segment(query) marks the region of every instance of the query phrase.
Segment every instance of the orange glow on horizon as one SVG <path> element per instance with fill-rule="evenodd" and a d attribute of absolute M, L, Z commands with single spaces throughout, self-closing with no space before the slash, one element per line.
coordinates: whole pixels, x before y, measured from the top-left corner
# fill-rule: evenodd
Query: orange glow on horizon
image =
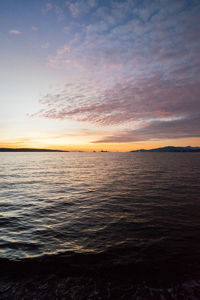
<path fill-rule="evenodd" d="M 85 151 L 89 152 L 96 151 L 102 151 L 100 150 L 115 152 L 127 152 L 132 150 L 157 148 L 167 146 L 200 146 L 200 138 L 189 138 L 191 139 L 168 140 L 150 141 L 126 143 L 94 143 L 72 144 L 68 144 L 50 143 L 43 141 L 37 142 L 37 143 L 25 140 L 18 142 L 17 141 L 13 142 L 0 142 L 0 148 L 26 148 L 45 149 L 73 151 Z"/>

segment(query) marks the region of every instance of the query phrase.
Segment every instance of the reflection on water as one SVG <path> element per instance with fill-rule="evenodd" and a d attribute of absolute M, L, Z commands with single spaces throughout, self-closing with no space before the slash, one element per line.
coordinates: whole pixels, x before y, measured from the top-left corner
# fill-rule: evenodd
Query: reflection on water
<path fill-rule="evenodd" d="M 129 254 L 130 259 L 140 259 L 151 252 L 155 254 L 161 251 L 169 256 L 175 253 L 181 255 L 199 255 L 200 237 L 199 238 L 200 222 L 200 153 L 0 153 L 0 257 L 19 258 L 41 255 L 45 253 L 53 254 L 65 251 L 86 252 L 101 252 L 107 249 L 123 246 L 132 249 Z"/>

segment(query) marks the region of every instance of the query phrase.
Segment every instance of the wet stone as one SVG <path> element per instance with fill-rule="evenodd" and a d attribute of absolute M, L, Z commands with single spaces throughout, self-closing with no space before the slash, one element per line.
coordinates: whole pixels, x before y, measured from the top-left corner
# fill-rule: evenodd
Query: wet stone
<path fill-rule="evenodd" d="M 8 282 L 0 281 L 0 293 L 3 293 L 9 290 L 12 286 L 12 284 Z"/>
<path fill-rule="evenodd" d="M 41 285 L 39 285 L 38 289 L 41 290 L 46 290 L 48 287 L 48 282 L 46 282 L 42 283 Z"/>

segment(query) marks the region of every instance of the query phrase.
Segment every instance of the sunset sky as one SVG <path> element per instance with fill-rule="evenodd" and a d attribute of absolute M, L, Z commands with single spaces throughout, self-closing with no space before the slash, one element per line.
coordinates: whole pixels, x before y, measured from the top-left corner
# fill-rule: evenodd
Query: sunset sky
<path fill-rule="evenodd" d="M 102 0 L 59 0 L 55 1 L 35 0 L 0 0 L 0 38 L 1 42 L 0 53 L 0 147 L 29 147 L 74 150 L 95 150 L 126 151 L 143 148 L 151 148 L 169 145 L 180 146 L 200 146 L 200 0 L 126 0 L 122 1 Z"/>

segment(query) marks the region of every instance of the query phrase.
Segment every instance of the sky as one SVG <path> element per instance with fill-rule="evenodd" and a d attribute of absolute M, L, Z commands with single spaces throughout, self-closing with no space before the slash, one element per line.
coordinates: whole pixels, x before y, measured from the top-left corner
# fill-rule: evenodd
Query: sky
<path fill-rule="evenodd" d="M 0 2 L 0 116 L 0 147 L 26 147 L 94 151 L 92 150 L 127 151 L 143 148 L 147 149 L 169 145 L 178 146 L 200 146 L 200 0 L 194 0 L 73 0 L 57 0 L 52 1 L 38 0 L 8 0 Z"/>

